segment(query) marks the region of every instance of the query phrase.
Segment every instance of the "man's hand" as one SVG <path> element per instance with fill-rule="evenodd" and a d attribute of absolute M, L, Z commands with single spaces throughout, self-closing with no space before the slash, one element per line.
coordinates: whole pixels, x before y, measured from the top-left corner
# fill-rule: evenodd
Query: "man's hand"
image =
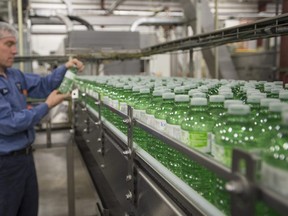
<path fill-rule="evenodd" d="M 55 91 L 52 91 L 48 97 L 45 102 L 48 106 L 49 110 L 50 109 L 62 102 L 63 100 L 70 97 L 70 94 L 59 94 L 58 90 L 53 90 Z"/>
<path fill-rule="evenodd" d="M 82 72 L 84 69 L 84 64 L 82 62 L 75 58 L 70 59 L 68 62 L 65 63 L 66 68 L 68 69 L 72 67 L 75 67 L 76 66 L 79 72 Z"/>

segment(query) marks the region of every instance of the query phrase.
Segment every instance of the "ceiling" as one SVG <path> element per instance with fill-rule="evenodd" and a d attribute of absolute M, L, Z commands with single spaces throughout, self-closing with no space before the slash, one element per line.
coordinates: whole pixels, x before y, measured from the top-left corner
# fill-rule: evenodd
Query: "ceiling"
<path fill-rule="evenodd" d="M 100 26 L 129 26 L 139 18 L 148 17 L 184 18 L 183 5 L 180 3 L 186 0 L 103 0 L 24 0 L 23 5 L 25 13 L 25 17 L 30 17 L 32 25 L 63 24 L 63 20 L 57 18 L 57 16 L 65 16 L 69 15 L 78 17 L 86 21 L 95 27 Z M 269 1 L 255 0 L 219 0 L 218 9 L 219 19 L 223 20 L 231 18 L 249 18 L 270 17 L 275 15 L 275 4 Z M 17 0 L 0 0 L 0 16 L 5 20 L 17 23 Z M 265 2 L 265 10 L 260 13 L 258 7 L 260 2 Z M 213 14 L 215 10 L 215 5 L 214 1 L 210 0 L 209 4 Z"/>

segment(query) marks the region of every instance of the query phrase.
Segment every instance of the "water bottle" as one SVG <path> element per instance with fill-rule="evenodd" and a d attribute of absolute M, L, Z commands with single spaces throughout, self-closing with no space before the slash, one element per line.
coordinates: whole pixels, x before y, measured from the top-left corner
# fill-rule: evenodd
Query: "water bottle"
<path fill-rule="evenodd" d="M 59 91 L 60 92 L 64 94 L 71 92 L 73 89 L 74 80 L 78 71 L 77 67 L 73 67 L 69 68 L 66 72 L 62 82 L 59 87 L 58 89 Z"/>

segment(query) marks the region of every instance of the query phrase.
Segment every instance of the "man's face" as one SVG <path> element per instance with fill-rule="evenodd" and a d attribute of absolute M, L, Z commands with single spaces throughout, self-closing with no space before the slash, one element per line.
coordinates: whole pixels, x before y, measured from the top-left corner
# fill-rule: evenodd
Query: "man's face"
<path fill-rule="evenodd" d="M 12 36 L 8 36 L 10 37 L 7 37 L 0 39 L 0 67 L 5 68 L 11 67 L 14 61 L 14 58 L 17 53 L 16 42 L 16 38 Z"/>

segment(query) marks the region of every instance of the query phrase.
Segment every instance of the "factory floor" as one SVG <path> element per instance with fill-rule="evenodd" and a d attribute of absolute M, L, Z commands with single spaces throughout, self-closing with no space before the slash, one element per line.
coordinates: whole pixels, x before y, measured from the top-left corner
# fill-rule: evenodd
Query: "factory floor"
<path fill-rule="evenodd" d="M 39 212 L 38 216 L 70 216 L 68 212 L 68 203 L 67 180 L 66 147 L 68 142 L 71 142 L 71 135 L 68 130 L 52 131 L 52 146 L 48 149 L 46 139 L 46 132 L 37 132 L 35 141 L 33 147 L 35 148 L 34 155 L 37 173 L 39 188 Z M 73 148 L 74 149 L 75 197 L 75 216 L 95 216 L 99 215 L 96 206 L 98 198 L 89 175 L 79 152 L 75 144 Z"/>

